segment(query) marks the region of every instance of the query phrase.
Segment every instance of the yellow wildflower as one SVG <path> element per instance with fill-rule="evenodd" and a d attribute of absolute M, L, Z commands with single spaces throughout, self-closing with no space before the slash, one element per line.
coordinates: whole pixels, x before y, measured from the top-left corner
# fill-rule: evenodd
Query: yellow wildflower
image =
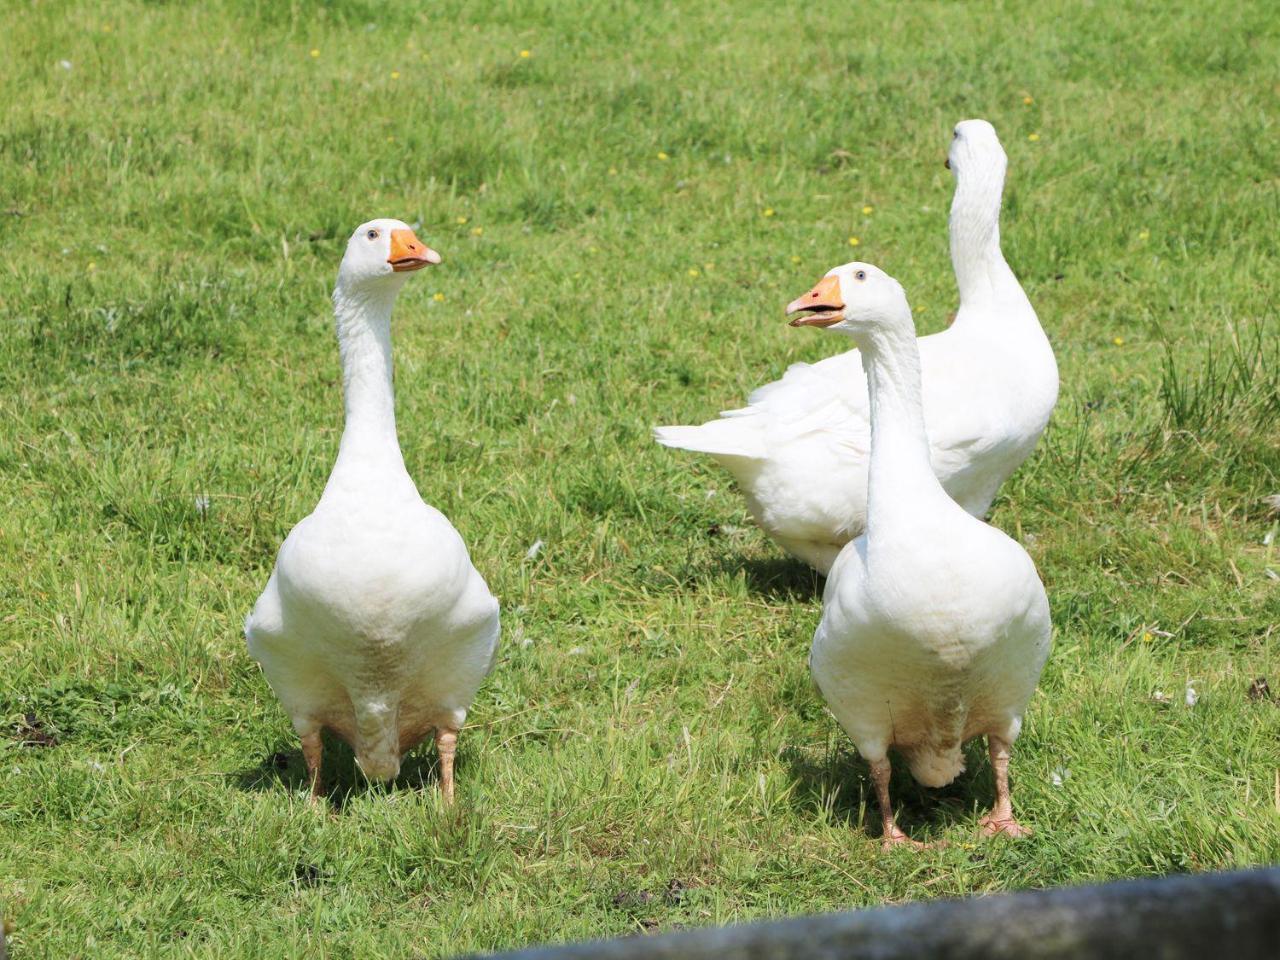
<path fill-rule="evenodd" d="M 455 218 L 458 225 L 465 225 L 468 221 L 469 218 L 465 216 L 459 216 Z"/>
<path fill-rule="evenodd" d="M 481 236 L 483 233 L 483 227 L 477 226 L 472 228 L 471 233 L 474 236 Z"/>
<path fill-rule="evenodd" d="M 1150 234 L 1149 230 L 1144 229 L 1139 232 L 1138 237 L 1140 240 L 1145 241 L 1150 238 Z"/>
<path fill-rule="evenodd" d="M 530 50 L 525 49 L 520 51 L 519 55 L 521 59 L 526 59 L 530 58 L 532 54 Z"/>
<path fill-rule="evenodd" d="M 399 80 L 401 73 L 397 70 L 393 70 L 390 75 L 391 80 Z"/>
<path fill-rule="evenodd" d="M 1024 96 L 1022 101 L 1024 105 L 1031 105 L 1034 103 L 1034 99 L 1029 95 Z"/>
<path fill-rule="evenodd" d="M 1039 133 L 1033 132 L 1028 135 L 1027 139 L 1031 142 L 1035 142 L 1039 141 L 1040 137 Z"/>
<path fill-rule="evenodd" d="M 310 57 L 314 58 L 318 58 L 320 55 L 320 50 L 316 48 L 312 48 L 310 51 Z"/>
<path fill-rule="evenodd" d="M 669 155 L 663 151 L 658 151 L 657 158 L 662 161 L 665 161 L 669 159 Z"/>
<path fill-rule="evenodd" d="M 695 268 L 689 268 L 687 271 L 688 276 L 692 278 L 698 277 L 701 273 Z"/>
<path fill-rule="evenodd" d="M 611 167 L 608 169 L 608 173 L 611 177 L 617 175 L 618 171 L 616 167 Z"/>
<path fill-rule="evenodd" d="M 873 213 L 874 207 L 870 205 L 864 205 L 861 212 L 865 215 L 869 215 Z"/>
<path fill-rule="evenodd" d="M 1125 341 L 1122 337 L 1117 336 L 1112 339 L 1112 344 L 1118 347 L 1124 345 Z"/>
<path fill-rule="evenodd" d="M 793 264 L 799 264 L 803 259 L 798 255 L 793 255 L 789 258 Z"/>
<path fill-rule="evenodd" d="M 860 242 L 859 238 L 855 236 L 848 237 L 848 244 L 853 247 L 859 246 Z"/>
<path fill-rule="evenodd" d="M 437 292 L 433 294 L 433 300 L 437 302 L 443 302 L 445 299 L 445 295 L 441 292 Z"/>
<path fill-rule="evenodd" d="M 771 208 L 765 208 L 762 212 L 762 216 L 767 218 L 775 216 L 775 211 Z"/>

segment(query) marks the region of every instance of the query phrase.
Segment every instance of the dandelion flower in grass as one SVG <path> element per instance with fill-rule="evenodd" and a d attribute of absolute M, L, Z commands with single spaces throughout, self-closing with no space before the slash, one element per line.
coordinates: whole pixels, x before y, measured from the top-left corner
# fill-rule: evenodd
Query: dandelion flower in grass
<path fill-rule="evenodd" d="M 657 154 L 657 158 L 661 161 L 665 161 L 669 160 L 669 155 L 664 151 L 659 151 Z"/>
<path fill-rule="evenodd" d="M 471 234 L 478 237 L 483 234 L 483 227 L 477 226 L 471 229 Z"/>
<path fill-rule="evenodd" d="M 1035 132 L 1028 134 L 1027 140 L 1031 142 L 1038 142 L 1040 138 L 1039 134 Z"/>
<path fill-rule="evenodd" d="M 465 216 L 459 216 L 455 218 L 458 225 L 465 225 L 468 221 L 469 218 Z"/>
<path fill-rule="evenodd" d="M 1145 241 L 1149 240 L 1150 236 L 1150 230 L 1143 229 L 1138 233 L 1138 237 L 1140 241 Z"/>
<path fill-rule="evenodd" d="M 689 268 L 687 271 L 688 277 L 695 278 L 701 275 L 699 270 L 695 268 Z"/>
<path fill-rule="evenodd" d="M 445 299 L 445 295 L 441 292 L 434 292 L 432 299 L 437 302 L 443 302 Z"/>
<path fill-rule="evenodd" d="M 776 214 L 773 208 L 765 208 L 762 212 L 762 216 L 767 218 L 772 217 Z"/>
<path fill-rule="evenodd" d="M 1118 347 L 1123 346 L 1125 342 L 1124 338 L 1119 336 L 1115 336 L 1111 341 L 1113 345 Z"/>
<path fill-rule="evenodd" d="M 96 262 L 90 261 L 87 266 L 87 268 L 90 272 L 96 270 Z"/>
<path fill-rule="evenodd" d="M 519 57 L 523 59 L 527 59 L 532 56 L 531 51 L 527 49 L 519 51 Z"/>
<path fill-rule="evenodd" d="M 1028 106 L 1034 104 L 1034 99 L 1029 95 L 1025 95 L 1022 100 L 1023 104 Z"/>
<path fill-rule="evenodd" d="M 390 76 L 391 80 L 397 80 L 401 77 L 400 71 L 396 70 L 392 70 Z"/>
<path fill-rule="evenodd" d="M 860 245 L 860 240 L 857 236 L 852 236 L 848 238 L 848 245 L 852 247 L 856 247 Z"/>
<path fill-rule="evenodd" d="M 309 52 L 310 58 L 319 58 L 320 54 L 320 50 L 316 48 L 312 48 Z"/>
<path fill-rule="evenodd" d="M 610 167 L 607 172 L 611 176 L 615 176 L 619 173 L 616 167 Z"/>
<path fill-rule="evenodd" d="M 791 263 L 798 264 L 802 262 L 802 258 L 798 255 L 792 255 L 790 258 Z"/>
<path fill-rule="evenodd" d="M 870 204 L 862 206 L 862 213 L 865 215 L 871 215 L 874 211 L 874 207 Z"/>

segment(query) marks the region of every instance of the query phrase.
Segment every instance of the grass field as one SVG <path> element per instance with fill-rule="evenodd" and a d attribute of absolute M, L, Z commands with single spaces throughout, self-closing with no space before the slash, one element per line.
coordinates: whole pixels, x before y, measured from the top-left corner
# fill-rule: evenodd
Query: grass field
<path fill-rule="evenodd" d="M 0 909 L 12 923 L 12 957 L 417 957 L 934 897 L 1280 861 L 1280 702 L 1248 695 L 1256 676 L 1280 690 L 1280 519 L 1263 498 L 1280 492 L 1280 121 L 1280 23 L 1269 3 L 943 4 L 559 2 L 76 4 L 9 0 L 0 45 L 0 418 Z M 1013 757 L 1014 804 L 1037 834 L 1027 842 L 978 842 L 975 822 L 992 798 L 991 774 L 978 744 L 959 783 L 935 793 L 894 778 L 904 827 L 947 848 L 881 855 L 867 769 L 824 708 L 805 667 L 820 583 L 753 529 L 726 474 L 649 441 L 652 423 L 701 422 L 797 360 L 824 357 L 843 342 L 784 326 L 781 307 L 830 267 L 856 257 L 882 265 L 908 288 L 922 332 L 940 329 L 956 303 L 945 232 L 952 180 L 941 164 L 955 120 L 990 118 L 1010 153 L 1004 244 L 1057 350 L 1063 395 L 1039 451 L 1004 488 L 991 520 L 1027 545 L 1048 585 L 1057 642 Z M 330 807 L 307 805 L 298 744 L 239 633 L 284 535 L 316 502 L 336 451 L 342 406 L 328 295 L 347 234 L 373 215 L 405 218 L 446 260 L 407 284 L 395 325 L 400 441 L 423 496 L 451 516 L 504 608 L 503 653 L 461 736 L 458 805 L 440 807 L 428 748 L 391 788 L 366 788 L 345 748 L 329 751 Z"/>

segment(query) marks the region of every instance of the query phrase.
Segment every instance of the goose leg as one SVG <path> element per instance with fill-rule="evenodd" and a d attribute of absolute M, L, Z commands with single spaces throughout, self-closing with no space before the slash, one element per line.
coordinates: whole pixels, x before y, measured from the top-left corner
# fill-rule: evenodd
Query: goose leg
<path fill-rule="evenodd" d="M 891 769 L 890 761 L 886 757 L 879 760 L 871 761 L 870 765 L 882 821 L 882 850 L 888 850 L 899 844 L 906 843 L 918 849 L 925 845 L 911 839 L 897 827 L 893 815 L 889 792 Z"/>
<path fill-rule="evenodd" d="M 996 800 L 991 812 L 981 819 L 980 824 L 984 833 L 988 836 L 1003 834 L 1012 837 L 1025 837 L 1031 835 L 1032 831 L 1018 823 L 1013 814 L 1008 777 L 1008 768 L 1011 750 L 1011 743 L 997 736 L 988 734 L 989 755 L 995 773 L 996 787 Z"/>
<path fill-rule="evenodd" d="M 435 741 L 439 756 L 440 764 L 440 785 L 443 798 L 446 804 L 452 804 L 454 797 L 454 760 L 456 751 L 457 731 L 452 729 L 442 727 L 437 729 L 435 736 Z"/>
<path fill-rule="evenodd" d="M 311 786 L 311 800 L 318 803 L 326 793 L 321 772 L 323 749 L 320 730 L 318 729 L 310 733 L 300 736 L 303 755 Z"/>

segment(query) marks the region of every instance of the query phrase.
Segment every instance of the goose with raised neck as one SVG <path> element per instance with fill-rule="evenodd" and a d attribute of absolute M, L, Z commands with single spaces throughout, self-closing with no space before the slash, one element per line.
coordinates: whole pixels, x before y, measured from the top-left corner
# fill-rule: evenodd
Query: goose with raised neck
<path fill-rule="evenodd" d="M 794 326 L 814 326 L 842 333 L 858 341 L 869 391 L 870 445 L 866 531 L 843 548 L 830 571 L 823 597 L 823 615 L 814 636 L 810 658 L 811 673 L 832 712 L 870 765 L 882 821 L 884 847 L 911 841 L 896 824 L 889 791 L 891 747 L 904 755 L 914 777 L 925 786 L 945 786 L 963 771 L 962 744 L 985 734 L 996 779 L 996 801 L 980 825 L 985 834 L 1024 835 L 1029 832 L 1013 815 L 1008 775 L 1011 748 L 1049 651 L 1051 630 L 1047 597 L 1029 555 L 1008 536 L 968 514 L 947 495 L 932 470 L 922 398 L 920 355 L 905 294 L 897 281 L 869 263 L 851 263 L 831 271 L 816 287 L 787 306 Z"/>
<path fill-rule="evenodd" d="M 345 421 L 336 462 L 315 510 L 292 530 L 280 549 L 274 570 L 244 627 L 248 646 L 290 718 L 301 743 L 314 799 L 323 796 L 321 732 L 328 729 L 351 745 L 364 776 L 378 781 L 395 778 L 404 754 L 432 733 L 440 756 L 440 787 L 447 801 L 454 796 L 453 764 L 458 734 L 482 680 L 494 666 L 499 632 L 499 607 L 474 565 L 459 534 L 441 513 L 423 502 L 406 469 L 396 433 L 390 321 L 398 294 L 411 273 L 441 260 L 402 221 L 381 219 L 362 224 L 349 239 L 332 299 L 342 367 Z"/>
<path fill-rule="evenodd" d="M 1052 349 L 1028 300 L 1000 250 L 1000 214 L 1007 159 L 993 128 L 984 120 L 968 120 L 956 125 L 947 161 L 956 183 L 949 224 L 950 248 L 961 303 L 952 327 L 919 339 L 924 409 L 933 467 L 948 494 L 974 516 L 984 517 L 1000 486 L 1033 451 L 1057 400 L 1058 376 Z M 781 379 L 753 391 L 746 406 L 699 426 L 657 427 L 654 438 L 666 446 L 707 453 L 729 470 L 744 493 L 752 516 L 785 550 L 826 574 L 842 546 L 865 529 L 867 506 L 867 461 L 870 444 L 869 399 L 859 351 L 854 349 L 814 364 L 794 363 Z"/>

